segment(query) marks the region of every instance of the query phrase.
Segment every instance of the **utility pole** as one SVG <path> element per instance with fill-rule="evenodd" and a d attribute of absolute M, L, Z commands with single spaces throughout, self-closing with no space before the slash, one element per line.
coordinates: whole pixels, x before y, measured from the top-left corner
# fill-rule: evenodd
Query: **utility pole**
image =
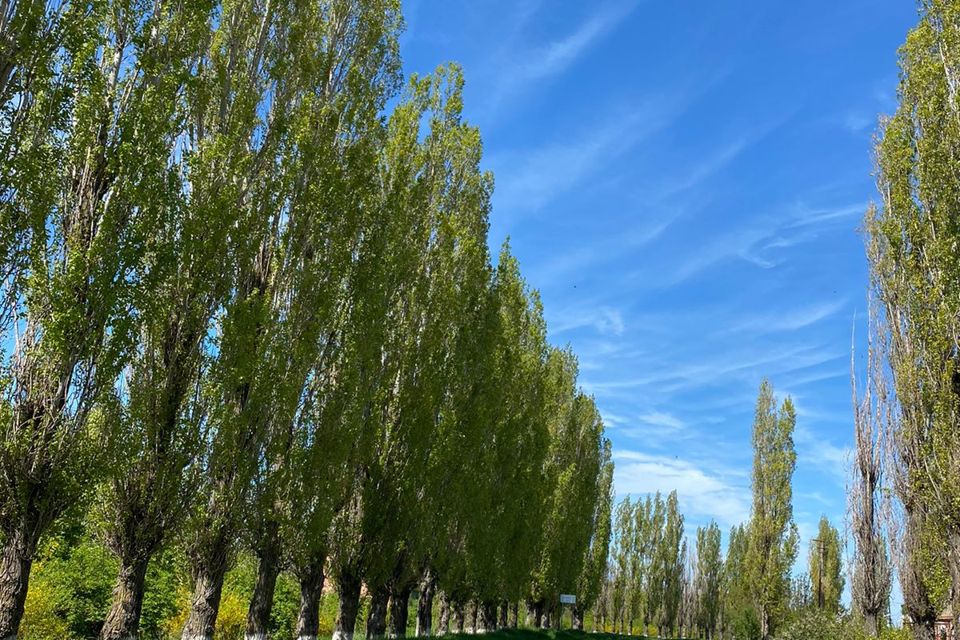
<path fill-rule="evenodd" d="M 810 543 L 816 543 L 818 548 L 817 593 L 817 607 L 822 610 L 824 606 L 822 585 L 824 557 L 824 545 L 825 541 L 819 538 L 813 538 Z"/>

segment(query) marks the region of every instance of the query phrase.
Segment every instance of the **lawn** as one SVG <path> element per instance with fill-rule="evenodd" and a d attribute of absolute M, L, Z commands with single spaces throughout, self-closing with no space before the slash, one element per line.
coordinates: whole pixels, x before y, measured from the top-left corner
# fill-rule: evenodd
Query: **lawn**
<path fill-rule="evenodd" d="M 585 631 L 566 630 L 502 629 L 494 632 L 483 634 L 479 637 L 490 640 L 617 640 L 636 640 L 647 637 L 634 635 L 630 636 L 611 633 L 593 633 Z M 461 640 L 471 639 L 477 640 L 477 635 L 466 634 L 460 635 L 454 634 L 446 637 Z"/>

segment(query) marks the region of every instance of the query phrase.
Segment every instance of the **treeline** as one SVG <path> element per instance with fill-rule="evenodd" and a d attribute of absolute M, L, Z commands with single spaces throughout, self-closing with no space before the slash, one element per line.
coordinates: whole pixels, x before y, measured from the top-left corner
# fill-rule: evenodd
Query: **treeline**
<path fill-rule="evenodd" d="M 851 509 L 856 547 L 853 599 L 874 629 L 889 594 L 891 572 L 895 569 L 903 599 L 902 618 L 917 640 L 932 640 L 936 618 L 945 613 L 953 622 L 952 639 L 960 638 L 960 289 L 960 227 L 957 207 L 960 202 L 960 107 L 956 98 L 960 51 L 960 3 L 955 0 L 924 0 L 919 3 L 920 20 L 899 51 L 900 78 L 897 111 L 881 123 L 875 149 L 879 202 L 869 208 L 864 227 L 871 274 L 871 316 L 867 376 L 857 393 L 857 448 Z"/>
<path fill-rule="evenodd" d="M 797 414 L 789 397 L 778 405 L 771 384 L 762 382 L 757 400 L 752 435 L 754 457 L 751 487 L 753 498 L 749 521 L 731 528 L 724 554 L 721 531 L 716 522 L 697 528 L 694 536 L 685 536 L 684 521 L 675 491 L 664 499 L 659 493 L 634 501 L 627 497 L 616 506 L 608 573 L 594 611 L 595 627 L 626 634 L 709 639 L 836 638 L 843 612 L 840 601 L 844 583 L 840 533 L 823 516 L 816 539 L 811 540 L 806 573 L 793 574 L 799 543 L 792 507 L 792 481 L 796 460 L 793 438 Z M 808 624 L 819 630 L 814 635 L 805 628 Z"/>
<path fill-rule="evenodd" d="M 172 545 L 183 551 L 192 587 L 180 636 L 187 640 L 213 637 L 228 569 L 242 552 L 257 566 L 245 623 L 247 638 L 266 638 L 280 573 L 299 583 L 298 638 L 316 638 L 322 584 L 331 579 L 339 596 L 334 638 L 351 639 L 363 588 L 369 596 L 367 637 L 384 635 L 388 609 L 395 634 L 404 635 L 410 591 L 418 591 L 417 634 L 445 633 L 474 601 L 481 629 L 516 622 L 519 600 L 551 612 L 561 591 L 575 592 L 582 611 L 596 599 L 607 553 L 612 477 L 610 448 L 594 401 L 578 390 L 576 357 L 547 343 L 540 298 L 524 282 L 507 245 L 493 265 L 486 242 L 493 178 L 482 170 L 480 133 L 462 120 L 462 77 L 456 66 L 401 82 L 398 42 L 402 24 L 398 0 L 256 0 L 248 2 L 5 2 L 0 20 L 0 337 L 3 367 L 0 371 L 0 638 L 17 638 L 37 551 L 50 534 L 80 520 L 116 558 L 119 569 L 100 639 L 137 637 L 150 566 Z M 434 597 L 440 602 L 439 630 L 432 619 Z"/>

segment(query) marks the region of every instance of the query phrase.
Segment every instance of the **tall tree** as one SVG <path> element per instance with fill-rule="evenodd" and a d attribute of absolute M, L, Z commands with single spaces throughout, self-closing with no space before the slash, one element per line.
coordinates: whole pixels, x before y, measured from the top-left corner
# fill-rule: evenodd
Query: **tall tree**
<path fill-rule="evenodd" d="M 842 552 L 839 532 L 830 523 L 826 516 L 821 516 L 818 526 L 817 537 L 810 542 L 809 555 L 809 578 L 812 583 L 813 605 L 835 616 L 840 610 L 840 601 L 845 583 L 842 571 Z"/>
<path fill-rule="evenodd" d="M 715 521 L 706 527 L 698 527 L 696 541 L 696 591 L 698 599 L 697 616 L 698 627 L 708 640 L 712 640 L 717 631 L 721 612 L 721 592 L 724 576 L 724 570 L 721 545 L 721 532 Z"/>
<path fill-rule="evenodd" d="M 135 325 L 132 302 L 150 282 L 144 280 L 142 267 L 148 244 L 169 211 L 164 200 L 176 138 L 182 126 L 176 98 L 186 89 L 198 42 L 197 22 L 202 23 L 209 8 L 201 3 L 182 11 L 166 6 L 124 2 L 87 5 L 72 3 L 10 3 L 4 9 L 0 95 L 4 96 L 2 138 L 5 154 L 0 172 L 3 213 L 0 225 L 0 252 L 6 297 L 0 337 L 15 332 L 13 352 L 0 375 L 2 442 L 0 446 L 0 528 L 4 545 L 0 570 L 0 637 L 16 638 L 23 611 L 31 565 L 41 537 L 63 512 L 88 491 L 96 477 L 110 464 L 107 430 L 118 407 L 110 391 L 129 354 Z"/>
<path fill-rule="evenodd" d="M 789 590 L 789 573 L 797 554 L 798 535 L 792 516 L 792 478 L 797 460 L 792 438 L 796 419 L 793 404 L 788 396 L 778 409 L 771 384 L 765 379 L 761 384 L 757 401 L 753 429 L 754 457 L 752 479 L 753 499 L 749 529 L 749 541 L 746 562 L 749 578 L 749 586 L 757 612 L 762 640 L 771 638 L 786 609 Z"/>
<path fill-rule="evenodd" d="M 679 614 L 683 591 L 683 579 L 686 554 L 686 542 L 684 538 L 684 529 L 683 516 L 680 512 L 677 493 L 674 489 L 669 495 L 665 503 L 663 532 L 656 550 L 653 575 L 659 580 L 660 604 L 657 620 L 657 625 L 660 635 L 668 634 L 679 629 Z"/>
<path fill-rule="evenodd" d="M 895 114 L 883 123 L 876 149 L 877 180 L 882 202 L 867 213 L 868 250 L 875 294 L 882 307 L 888 347 L 886 351 L 896 398 L 896 422 L 892 441 L 905 475 L 900 494 L 913 540 L 928 540 L 929 550 L 944 549 L 942 560 L 949 571 L 955 637 L 960 637 L 960 509 L 960 392 L 960 262 L 955 257 L 960 235 L 955 209 L 960 196 L 957 174 L 960 143 L 960 106 L 957 102 L 957 80 L 960 67 L 960 6 L 949 0 L 923 0 L 920 4 L 920 23 L 911 31 L 900 51 L 899 105 Z M 923 612 L 916 610 L 917 619 L 918 636 L 930 633 Z M 929 572 L 923 566 L 911 566 L 907 573 L 922 576 Z M 911 565 L 922 558 L 910 552 L 906 559 Z M 920 597 L 916 603 L 921 610 L 924 597 Z"/>
<path fill-rule="evenodd" d="M 722 621 L 721 619 L 722 637 L 754 640 L 759 637 L 759 622 L 750 587 L 747 561 L 750 541 L 749 524 L 732 527 L 728 539 L 728 547 L 724 567 Z"/>
<path fill-rule="evenodd" d="M 585 557 L 584 565 L 579 578 L 576 593 L 577 601 L 574 607 L 573 623 L 574 629 L 583 630 L 583 621 L 585 613 L 593 608 L 599 597 L 602 583 L 607 573 L 612 521 L 613 485 L 613 463 L 611 457 L 611 443 L 605 439 L 601 461 L 601 471 L 597 479 L 597 491 L 598 497 L 594 511 L 592 527 L 593 535 Z"/>
<path fill-rule="evenodd" d="M 887 382 L 888 375 L 882 356 L 885 349 L 886 340 L 879 314 L 871 301 L 869 313 L 869 344 L 867 353 L 866 378 L 862 398 L 858 390 L 853 359 L 851 363 L 851 384 L 853 399 L 855 448 L 848 492 L 848 510 L 853 536 L 853 564 L 851 580 L 852 604 L 855 612 L 863 618 L 868 637 L 876 637 L 880 630 L 880 625 L 889 608 L 892 578 L 891 565 L 881 519 L 881 491 L 884 481 L 883 458 L 884 434 L 890 432 L 890 422 L 893 417 Z"/>
<path fill-rule="evenodd" d="M 613 547 L 611 553 L 612 584 L 611 593 L 611 615 L 614 625 L 614 631 L 625 632 L 628 615 L 629 601 L 636 586 L 633 581 L 632 568 L 632 559 L 635 547 L 635 537 L 634 528 L 636 524 L 634 514 L 634 504 L 628 494 L 617 506 L 614 515 L 614 526 Z M 632 623 L 632 611 L 630 617 Z"/>

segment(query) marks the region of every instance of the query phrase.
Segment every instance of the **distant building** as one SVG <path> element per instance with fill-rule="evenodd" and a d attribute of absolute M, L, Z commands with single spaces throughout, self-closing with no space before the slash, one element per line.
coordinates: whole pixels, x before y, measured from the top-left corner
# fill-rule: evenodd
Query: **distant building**
<path fill-rule="evenodd" d="M 948 640 L 953 638 L 952 632 L 953 624 L 953 616 L 951 607 L 947 607 L 938 616 L 934 624 L 934 636 L 935 640 Z"/>

